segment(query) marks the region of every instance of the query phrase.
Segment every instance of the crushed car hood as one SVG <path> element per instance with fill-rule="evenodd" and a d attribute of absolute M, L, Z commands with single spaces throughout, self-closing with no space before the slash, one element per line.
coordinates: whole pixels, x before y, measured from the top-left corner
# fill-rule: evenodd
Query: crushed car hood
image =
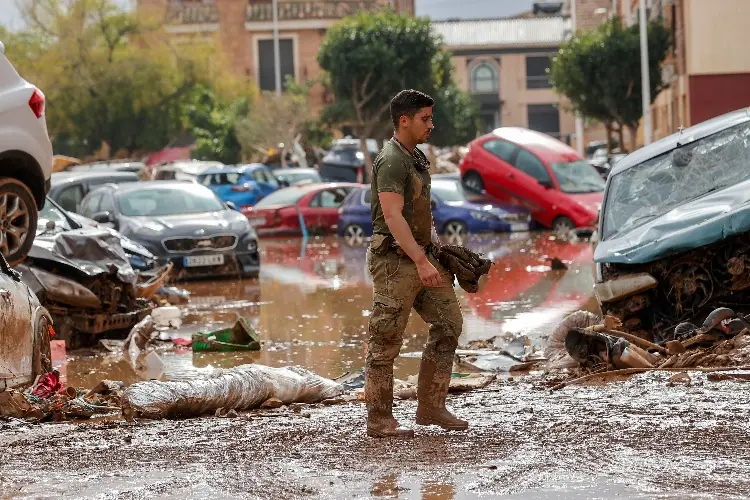
<path fill-rule="evenodd" d="M 668 256 L 702 247 L 734 235 L 750 231 L 750 180 L 706 195 L 682 205 L 643 225 L 599 243 L 595 252 L 594 261 L 602 263 L 642 264 L 651 262 Z"/>

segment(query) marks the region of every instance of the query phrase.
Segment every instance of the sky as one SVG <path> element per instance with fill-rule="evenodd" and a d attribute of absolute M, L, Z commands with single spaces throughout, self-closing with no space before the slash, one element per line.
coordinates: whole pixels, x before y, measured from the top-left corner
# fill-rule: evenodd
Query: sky
<path fill-rule="evenodd" d="M 532 9 L 533 0 L 416 0 L 416 14 L 420 16 L 428 16 L 435 20 L 441 20 L 453 18 L 471 19 L 501 17 L 517 14 Z M 20 0 L 0 0 L 0 24 L 14 30 L 22 28 L 22 21 L 16 5 Z M 128 4 L 129 0 L 120 0 L 124 4 Z"/>

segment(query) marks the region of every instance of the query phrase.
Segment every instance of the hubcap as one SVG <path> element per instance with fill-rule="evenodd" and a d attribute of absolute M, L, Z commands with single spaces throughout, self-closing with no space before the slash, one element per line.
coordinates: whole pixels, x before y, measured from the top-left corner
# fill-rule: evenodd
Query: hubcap
<path fill-rule="evenodd" d="M 458 244 L 462 243 L 464 239 L 466 234 L 466 230 L 462 224 L 456 222 L 452 222 L 447 225 L 445 231 L 447 238 L 451 244 Z"/>
<path fill-rule="evenodd" d="M 23 246 L 30 229 L 29 227 L 30 221 L 28 208 L 25 203 L 20 197 L 10 193 L 0 194 L 0 251 L 7 256 L 15 253 Z"/>
<path fill-rule="evenodd" d="M 353 225 L 347 227 L 345 231 L 345 238 L 347 242 L 352 246 L 356 246 L 361 245 L 364 241 L 364 230 L 359 226 Z"/>

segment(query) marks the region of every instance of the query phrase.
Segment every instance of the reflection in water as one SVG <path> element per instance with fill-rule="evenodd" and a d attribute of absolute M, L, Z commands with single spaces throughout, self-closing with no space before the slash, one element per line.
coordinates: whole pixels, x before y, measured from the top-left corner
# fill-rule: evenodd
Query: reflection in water
<path fill-rule="evenodd" d="M 171 349 L 162 355 L 166 379 L 176 379 L 219 368 L 254 362 L 274 366 L 301 365 L 329 378 L 362 367 L 373 286 L 365 265 L 365 246 L 349 247 L 336 237 L 311 239 L 303 248 L 299 239 L 262 241 L 261 279 L 193 282 L 185 286 L 191 293 L 191 302 L 184 310 L 183 325 L 176 335 L 188 338 L 196 331 L 216 329 L 233 324 L 239 315 L 248 317 L 264 342 L 261 352 L 229 353 L 194 353 L 188 349 Z M 592 248 L 589 243 L 561 242 L 546 233 L 532 233 L 471 238 L 467 243 L 469 247 L 490 257 L 495 262 L 485 288 L 477 294 L 467 294 L 457 288 L 465 319 L 461 342 L 500 336 L 503 343 L 525 334 L 538 345 L 564 315 L 575 310 L 597 306 L 592 299 L 593 279 Z M 103 378 L 119 379 L 129 383 L 139 380 L 127 364 L 115 357 L 77 357 L 68 366 L 69 382 L 86 386 L 95 384 Z M 413 314 L 407 326 L 402 352 L 420 351 L 426 341 L 427 327 L 417 314 Z M 396 377 L 404 378 L 418 371 L 419 358 L 399 358 L 396 362 Z M 568 264 L 569 269 L 560 271 L 549 269 L 549 260 L 554 256 Z"/>

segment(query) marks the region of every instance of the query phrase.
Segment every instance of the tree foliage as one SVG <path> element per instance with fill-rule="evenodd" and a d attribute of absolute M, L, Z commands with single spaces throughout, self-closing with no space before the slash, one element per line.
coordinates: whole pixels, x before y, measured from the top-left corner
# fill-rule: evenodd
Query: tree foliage
<path fill-rule="evenodd" d="M 642 96 L 639 25 L 624 27 L 620 19 L 615 17 L 594 30 L 578 33 L 563 45 L 554 59 L 550 71 L 550 77 L 556 91 L 566 96 L 572 108 L 584 117 L 602 122 L 610 133 L 615 124 L 619 129 L 622 147 L 622 131 L 625 127 L 631 130 L 631 136 L 635 142 L 635 132 L 642 117 Z M 665 58 L 670 45 L 670 33 L 659 19 L 648 24 L 649 71 L 652 102 L 664 88 L 661 79 L 661 65 Z"/>
<path fill-rule="evenodd" d="M 330 29 L 318 55 L 318 62 L 328 74 L 331 89 L 337 101 L 323 113 L 327 120 L 350 124 L 364 143 L 364 139 L 378 136 L 377 130 L 390 122 L 388 115 L 390 99 L 402 89 L 411 88 L 430 94 L 443 104 L 459 109 L 460 105 L 468 103 L 468 97 L 451 83 L 450 54 L 441 49 L 441 40 L 433 31 L 429 20 L 400 15 L 389 9 L 378 13 L 364 13 L 345 19 Z M 471 123 L 477 121 L 471 116 L 475 108 L 468 106 L 455 124 L 449 111 L 442 114 L 440 124 L 445 127 L 445 133 L 439 136 L 443 144 L 456 144 L 464 141 L 451 133 L 451 129 L 460 130 L 464 136 Z M 370 156 L 366 154 L 367 164 L 370 169 Z"/>
<path fill-rule="evenodd" d="M 250 88 L 232 75 L 213 41 L 172 45 L 159 26 L 150 24 L 123 10 L 109 0 L 30 0 L 23 13 L 27 26 L 25 30 L 11 36 L 7 45 L 7 54 L 21 74 L 44 91 L 48 99 L 47 122 L 56 152 L 78 156 L 90 155 L 106 143 L 113 152 L 153 151 L 163 148 L 171 138 L 188 130 L 190 123 L 184 113 L 186 103 L 195 100 L 203 85 L 211 88 L 218 99 L 229 102 L 236 96 L 251 93 Z"/>

